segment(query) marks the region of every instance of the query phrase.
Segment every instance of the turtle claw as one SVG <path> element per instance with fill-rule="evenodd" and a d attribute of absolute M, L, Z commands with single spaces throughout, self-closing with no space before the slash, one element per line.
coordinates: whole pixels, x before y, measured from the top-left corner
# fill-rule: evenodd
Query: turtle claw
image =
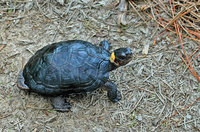
<path fill-rule="evenodd" d="M 114 103 L 118 102 L 121 98 L 121 94 L 117 89 L 116 97 L 115 98 L 111 98 L 113 97 L 109 95 L 109 92 L 108 95 L 109 99 Z"/>
<path fill-rule="evenodd" d="M 71 107 L 70 103 L 66 102 L 64 98 L 60 96 L 56 97 L 55 97 L 51 99 L 53 108 L 57 111 L 60 112 L 68 112 L 69 111 Z"/>
<path fill-rule="evenodd" d="M 121 94 L 119 90 L 117 90 L 117 86 L 112 82 L 109 81 L 105 83 L 105 85 L 107 88 L 108 94 L 107 92 L 108 97 L 111 101 L 115 103 L 116 102 L 118 102 L 121 98 Z"/>
<path fill-rule="evenodd" d="M 60 106 L 56 105 L 58 106 L 53 105 L 54 109 L 59 112 L 68 112 L 70 110 L 71 106 L 69 103 L 65 103 L 63 104 L 61 105 L 63 106 Z"/>

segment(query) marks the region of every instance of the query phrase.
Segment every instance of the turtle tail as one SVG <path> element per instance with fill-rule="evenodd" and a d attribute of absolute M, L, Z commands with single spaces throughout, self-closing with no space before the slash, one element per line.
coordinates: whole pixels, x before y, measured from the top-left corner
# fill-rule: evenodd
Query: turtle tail
<path fill-rule="evenodd" d="M 18 76 L 17 80 L 17 84 L 18 88 L 22 89 L 23 90 L 29 90 L 29 88 L 25 83 L 25 79 L 23 75 L 23 71 L 25 64 L 25 59 L 26 58 L 22 57 L 22 68 L 19 73 Z"/>

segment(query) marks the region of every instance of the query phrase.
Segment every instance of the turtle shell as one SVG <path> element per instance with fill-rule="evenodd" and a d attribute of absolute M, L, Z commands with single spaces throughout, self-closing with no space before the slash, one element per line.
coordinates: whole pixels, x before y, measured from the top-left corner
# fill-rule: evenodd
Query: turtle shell
<path fill-rule="evenodd" d="M 95 46 L 88 42 L 79 40 L 73 40 L 71 41 L 66 41 L 52 44 L 48 45 L 41 49 L 36 52 L 29 60 L 25 66 L 23 71 L 23 75 L 25 80 L 25 84 L 29 87 L 30 90 L 41 94 L 52 95 L 66 94 L 77 93 L 89 92 L 93 91 L 102 86 L 106 83 L 109 77 L 109 60 L 110 52 L 103 48 L 104 47 L 99 47 Z"/>

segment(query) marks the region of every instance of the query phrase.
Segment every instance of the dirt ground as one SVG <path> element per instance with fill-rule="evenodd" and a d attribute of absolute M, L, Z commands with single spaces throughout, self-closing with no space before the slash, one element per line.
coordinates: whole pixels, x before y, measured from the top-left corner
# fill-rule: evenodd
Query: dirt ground
<path fill-rule="evenodd" d="M 50 132 L 54 131 L 77 132 L 98 132 L 139 131 L 143 132 L 148 131 L 200 131 L 200 101 L 196 102 L 188 108 L 182 111 L 183 108 L 193 103 L 196 99 L 200 97 L 200 85 L 183 63 L 174 47 L 165 35 L 159 37 L 154 47 L 152 44 L 152 38 L 161 30 L 154 22 L 147 18 L 145 24 L 135 12 L 129 9 L 127 13 L 127 18 L 128 26 L 118 26 L 117 22 L 118 8 L 112 5 L 117 2 L 113 0 L 90 1 L 92 0 L 67 0 L 63 6 L 54 0 L 28 0 L 14 1 L 0 0 L 0 44 L 6 45 L 0 52 L 0 131 L 5 132 L 20 131 L 25 132 L 29 131 L 36 132 Z M 22 65 L 22 57 L 28 59 L 39 49 L 48 44 L 65 40 L 72 40 L 79 39 L 88 41 L 96 45 L 101 41 L 105 39 L 109 41 L 112 46 L 112 50 L 121 47 L 130 47 L 134 54 L 134 58 L 129 64 L 110 73 L 110 80 L 116 83 L 122 94 L 122 99 L 117 103 L 112 103 L 107 97 L 107 92 L 101 89 L 90 94 L 78 96 L 70 97 L 69 101 L 72 105 L 71 112 L 60 113 L 53 110 L 49 98 L 38 95 L 34 93 L 27 93 L 17 88 L 16 83 L 16 79 Z M 184 39 L 184 44 L 188 49 L 198 47 L 198 44 L 190 40 Z M 195 67 L 199 74 L 200 68 L 199 63 L 195 63 Z M 181 112 L 164 122 L 165 120 L 176 112 Z M 144 49 L 148 49 L 148 53 L 144 55 Z M 181 49 L 177 42 L 177 50 Z"/>

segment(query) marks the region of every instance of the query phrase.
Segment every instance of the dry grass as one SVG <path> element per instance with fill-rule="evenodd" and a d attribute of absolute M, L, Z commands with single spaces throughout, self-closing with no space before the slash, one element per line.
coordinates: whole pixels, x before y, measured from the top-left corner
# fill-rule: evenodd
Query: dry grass
<path fill-rule="evenodd" d="M 47 0 L 45 1 L 38 0 L 30 1 L 26 0 L 16 1 L 0 1 L 0 43 L 6 46 L 0 46 L 0 122 L 0 131 L 80 131 L 95 131 L 99 132 L 104 131 L 199 131 L 200 127 L 200 107 L 199 103 L 200 91 L 199 83 L 190 72 L 179 56 L 179 51 L 183 56 L 182 46 L 177 37 L 172 35 L 177 33 L 173 25 L 178 19 L 166 27 L 175 32 L 167 32 L 161 27 L 154 23 L 138 10 L 138 13 L 146 20 L 146 24 L 137 13 L 134 14 L 132 10 L 128 10 L 126 14 L 126 19 L 129 25 L 119 27 L 117 24 L 118 8 L 110 5 L 115 5 L 115 1 L 91 1 L 87 0 L 81 1 L 69 0 L 62 6 L 54 0 L 52 1 Z M 71 112 L 64 113 L 60 113 L 53 110 L 50 104 L 49 98 L 40 96 L 33 93 L 26 93 L 17 88 L 15 84 L 18 72 L 21 68 L 21 63 L 22 57 L 28 58 L 39 49 L 45 45 L 63 40 L 70 40 L 73 39 L 80 39 L 85 40 L 97 45 L 102 40 L 107 39 L 112 45 L 112 50 L 121 47 L 130 47 L 134 54 L 134 58 L 129 64 L 114 71 L 110 75 L 110 79 L 116 83 L 122 94 L 122 100 L 115 104 L 109 101 L 104 90 L 99 90 L 87 95 L 69 97 L 69 101 L 72 105 Z M 198 49 L 199 44 L 189 38 L 182 37 L 185 33 L 184 29 L 181 35 L 184 47 L 187 51 L 188 57 L 197 73 L 200 72 L 198 50 L 194 53 L 193 49 Z M 167 17 L 166 26 L 179 12 L 175 12 L 173 17 Z M 154 4 L 148 4 L 152 6 L 144 10 L 151 15 L 150 9 L 154 9 Z M 143 48 L 149 45 L 147 54 L 142 54 Z M 139 9 L 139 5 L 143 2 L 135 3 L 135 9 Z M 154 17 L 159 21 L 158 15 L 154 11 Z M 156 36 L 156 43 L 152 45 L 154 37 Z M 166 16 L 160 14 L 160 18 Z M 163 35 L 157 35 L 164 31 Z M 183 57 L 187 62 L 187 57 Z"/>
<path fill-rule="evenodd" d="M 151 18 L 158 23 L 158 25 L 165 29 L 166 30 L 155 37 L 154 36 L 154 40 L 153 44 L 155 45 L 156 41 L 156 38 L 164 33 L 166 34 L 167 32 L 169 39 L 173 35 L 177 35 L 178 40 L 179 40 L 177 44 L 173 44 L 175 43 L 170 39 L 172 44 L 175 46 L 180 44 L 182 48 L 182 52 L 179 52 L 179 55 L 183 61 L 187 66 L 199 83 L 200 81 L 199 74 L 200 74 L 198 69 L 196 73 L 196 71 L 192 63 L 200 56 L 200 25 L 199 27 L 200 21 L 200 4 L 198 0 L 192 0 L 188 1 L 180 0 L 175 0 L 165 1 L 161 0 L 157 1 L 153 0 L 152 2 L 148 0 L 148 5 L 144 6 L 141 8 L 145 14 L 146 14 Z M 183 44 L 184 42 L 182 37 L 185 37 L 193 40 L 199 45 L 196 47 L 192 48 L 193 52 L 189 55 L 187 53 L 187 47 L 185 48 Z M 132 5 L 131 6 L 135 8 L 132 3 L 135 3 L 131 0 L 128 2 Z"/>

